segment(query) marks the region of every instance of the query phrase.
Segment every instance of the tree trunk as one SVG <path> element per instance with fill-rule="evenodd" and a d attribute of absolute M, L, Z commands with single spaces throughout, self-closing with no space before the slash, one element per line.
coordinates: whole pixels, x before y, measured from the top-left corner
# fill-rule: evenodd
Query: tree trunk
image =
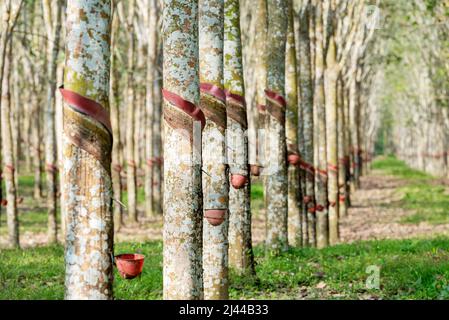
<path fill-rule="evenodd" d="M 225 0 L 224 15 L 224 85 L 227 97 L 227 133 L 228 163 L 230 167 L 230 178 L 231 186 L 229 192 L 229 265 L 242 275 L 255 275 L 251 236 L 251 223 L 250 190 L 248 164 L 248 140 L 246 134 L 248 126 L 245 101 L 245 91 L 242 58 L 242 48 L 240 26 L 239 0 Z"/>
<path fill-rule="evenodd" d="M 135 129 L 135 123 L 138 119 L 135 118 L 135 113 L 137 104 L 135 104 L 134 73 L 135 59 L 134 55 L 135 47 L 134 30 L 133 21 L 135 13 L 135 0 L 129 0 L 127 26 L 128 38 L 128 56 L 126 90 L 127 115 L 126 120 L 126 146 L 127 168 L 127 185 L 128 207 L 128 211 L 129 219 L 134 222 L 138 222 L 137 201 L 137 179 L 136 175 L 137 167 L 135 156 L 135 151 L 136 143 L 134 135 Z"/>
<path fill-rule="evenodd" d="M 316 195 L 316 205 L 314 209 L 317 221 L 316 225 L 317 245 L 318 248 L 326 247 L 329 243 L 328 203 L 327 188 L 327 182 L 328 178 L 327 171 L 326 125 L 326 118 L 324 84 L 324 53 L 323 9 L 321 1 L 317 1 L 314 8 L 315 12 L 315 80 L 314 109 L 316 122 L 314 122 L 315 137 L 314 141 L 316 146 L 317 155 L 318 159 L 315 159 L 316 167 L 315 181 Z"/>
<path fill-rule="evenodd" d="M 6 204 L 6 212 L 8 235 L 8 244 L 10 248 L 19 248 L 19 225 L 17 207 L 17 195 L 15 174 L 16 174 L 13 146 L 14 143 L 12 134 L 11 121 L 11 97 L 10 88 L 12 56 L 12 44 L 13 38 L 10 33 L 6 33 L 7 39 L 5 49 L 2 83 L 1 96 L 1 121 L 2 145 L 3 173 L 5 182 Z"/>
<path fill-rule="evenodd" d="M 154 84 L 157 80 L 157 70 L 158 36 L 158 8 L 156 0 L 150 0 L 150 10 L 148 22 L 148 27 L 149 39 L 148 45 L 146 79 L 147 83 L 146 92 L 146 110 L 147 115 L 146 138 L 146 150 L 145 189 L 146 199 L 145 203 L 146 207 L 146 215 L 150 216 L 154 214 L 153 201 L 153 193 L 154 187 L 153 183 L 154 177 L 153 178 L 154 167 L 159 161 L 154 157 L 153 130 L 153 123 L 154 125 L 153 115 L 156 102 L 155 95 L 155 89 L 158 87 Z"/>
<path fill-rule="evenodd" d="M 228 228 L 229 224 L 228 205 L 229 197 L 228 170 L 225 164 L 226 149 L 225 132 L 227 123 L 225 97 L 223 89 L 223 60 L 224 0 L 199 0 L 199 47 L 201 94 L 201 108 L 206 118 L 206 124 L 202 134 L 203 190 L 203 206 L 205 219 L 203 221 L 203 259 L 204 299 L 228 299 Z"/>
<path fill-rule="evenodd" d="M 337 84 L 339 73 L 336 57 L 336 45 L 333 33 L 330 37 L 326 58 L 325 85 L 326 130 L 327 160 L 328 182 L 327 180 L 329 212 L 329 245 L 335 245 L 339 239 L 339 212 L 338 189 L 338 138 L 337 134 L 338 122 L 337 112 L 338 108 L 337 93 Z"/>
<path fill-rule="evenodd" d="M 265 171 L 266 179 L 266 208 L 267 216 L 266 225 L 267 235 L 266 240 L 267 250 L 274 253 L 288 249 L 288 189 L 287 166 L 287 152 L 285 136 L 285 115 L 286 111 L 285 90 L 285 51 L 287 28 L 287 20 L 285 19 L 287 12 L 287 2 L 284 0 L 267 0 L 268 24 L 268 32 L 267 36 L 268 54 L 267 82 L 266 99 L 267 116 L 265 126 L 268 145 L 266 157 L 269 166 L 267 171 Z"/>
<path fill-rule="evenodd" d="M 311 63 L 311 53 L 309 31 L 309 21 L 310 23 L 309 13 L 311 8 L 308 4 L 303 10 L 300 15 L 299 49 L 301 58 L 299 61 L 300 98 L 303 117 L 304 142 L 304 147 L 303 160 L 301 164 L 301 168 L 304 172 L 306 179 L 305 194 L 303 195 L 304 209 L 304 218 L 307 222 L 307 230 L 304 230 L 304 245 L 316 246 L 316 217 L 312 210 L 315 208 L 315 186 L 313 165 L 314 163 L 314 151 L 313 147 L 314 143 L 313 102 L 312 68 Z"/>
<path fill-rule="evenodd" d="M 288 1 L 288 25 L 285 67 L 285 90 L 287 103 L 286 118 L 286 136 L 288 160 L 288 228 L 289 242 L 298 247 L 302 247 L 302 223 L 301 192 L 299 163 L 298 128 L 298 94 L 297 71 L 296 48 L 293 17 L 294 19 L 293 5 L 292 1 Z"/>
<path fill-rule="evenodd" d="M 48 231 L 48 243 L 56 243 L 58 239 L 57 236 L 57 162 L 56 143 L 55 122 L 55 99 L 57 63 L 57 59 L 59 51 L 59 42 L 60 36 L 62 3 L 60 0 L 56 0 L 56 8 L 51 8 L 52 4 L 50 0 L 43 0 L 45 22 L 48 31 L 47 36 L 48 37 L 47 68 L 48 85 L 47 90 L 47 99 L 45 115 L 45 152 L 47 188 Z M 50 14 L 52 9 L 56 10 L 54 20 Z"/>
<path fill-rule="evenodd" d="M 110 0 L 99 0 L 85 1 L 75 0 L 68 2 L 67 8 L 66 65 L 64 81 L 65 88 L 62 92 L 65 101 L 64 112 L 63 179 L 65 183 L 62 191 L 67 227 L 65 259 L 66 263 L 65 292 L 65 299 L 113 299 L 113 232 L 111 164 L 112 138 L 112 131 L 109 119 L 110 34 L 110 19 L 111 13 Z"/>
<path fill-rule="evenodd" d="M 152 118 L 153 120 L 152 132 L 153 144 L 153 155 L 154 159 L 153 166 L 153 204 L 152 206 L 154 214 L 161 215 L 163 214 L 162 205 L 162 188 L 163 180 L 162 182 L 163 154 L 162 146 L 161 127 L 161 109 L 162 105 L 161 86 L 162 72 L 156 68 L 155 80 L 153 84 L 154 85 L 153 90 L 154 97 L 153 114 Z M 162 50 L 159 40 L 158 59 L 158 63 L 159 65 L 159 60 L 162 54 Z"/>
<path fill-rule="evenodd" d="M 164 280 L 163 293 L 164 299 L 202 299 L 202 283 L 202 219 L 201 162 L 201 126 L 205 123 L 204 116 L 197 106 L 199 102 L 198 53 L 198 19 L 198 6 L 196 1 L 182 0 L 174 0 L 165 3 L 163 16 L 164 74 L 164 163 L 164 230 L 163 234 L 164 244 L 163 254 L 164 260 L 163 276 Z"/>
<path fill-rule="evenodd" d="M 119 96 L 119 89 L 117 63 L 116 56 L 114 51 L 117 45 L 117 38 L 119 30 L 119 20 L 117 12 L 117 4 L 115 0 L 112 3 L 111 47 L 111 54 L 110 63 L 111 67 L 110 76 L 110 99 L 111 121 L 113 135 L 112 166 L 111 171 L 113 191 L 113 196 L 116 201 L 113 204 L 114 229 L 117 233 L 124 224 L 123 209 L 121 204 L 122 200 L 122 183 L 121 174 L 123 170 L 121 163 L 120 155 L 122 148 L 121 140 L 120 119 Z"/>
<path fill-rule="evenodd" d="M 337 114 L 338 122 L 337 128 L 338 136 L 338 157 L 339 161 L 338 168 L 338 182 L 339 194 L 338 198 L 339 206 L 339 217 L 344 217 L 347 215 L 346 196 L 347 173 L 347 169 L 346 142 L 346 125 L 344 107 L 344 84 L 341 77 L 338 82 L 337 92 L 338 92 Z"/>

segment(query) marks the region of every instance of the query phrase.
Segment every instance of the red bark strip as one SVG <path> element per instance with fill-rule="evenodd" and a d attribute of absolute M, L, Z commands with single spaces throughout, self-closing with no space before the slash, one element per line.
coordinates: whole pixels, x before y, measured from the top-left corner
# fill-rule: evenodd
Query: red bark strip
<path fill-rule="evenodd" d="M 269 102 L 267 105 L 267 109 L 268 113 L 280 122 L 280 123 L 284 125 L 285 120 L 285 116 L 286 102 L 285 98 L 280 95 L 277 93 L 269 90 L 265 90 L 265 94 L 267 99 Z"/>
<path fill-rule="evenodd" d="M 338 172 L 338 167 L 337 165 L 329 164 L 328 165 L 328 170 L 334 172 Z"/>
<path fill-rule="evenodd" d="M 316 213 L 317 211 L 320 212 L 324 210 L 324 206 L 320 205 L 316 205 L 315 207 L 312 207 L 308 209 L 308 212 L 311 213 Z"/>
<path fill-rule="evenodd" d="M 58 167 L 57 166 L 50 163 L 47 163 L 46 166 L 46 171 L 49 172 L 56 173 L 58 171 Z"/>
<path fill-rule="evenodd" d="M 164 99 L 168 101 L 172 105 L 176 107 L 191 117 L 195 121 L 200 121 L 202 129 L 204 128 L 206 121 L 204 114 L 201 109 L 191 102 L 183 99 L 183 98 L 176 94 L 162 88 L 162 92 Z M 174 121 L 170 121 L 166 118 L 167 122 L 169 122 L 175 129 L 180 127 L 177 123 L 176 119 L 171 119 Z"/>
<path fill-rule="evenodd" d="M 150 159 L 149 160 L 148 158 L 146 162 L 149 167 L 153 167 L 155 165 L 161 166 L 163 163 L 163 159 L 160 157 L 154 157 Z"/>
<path fill-rule="evenodd" d="M 326 177 L 327 179 L 328 173 L 326 170 L 321 170 L 323 169 L 316 168 L 316 173 L 317 173 L 323 177 Z"/>
<path fill-rule="evenodd" d="M 111 125 L 109 111 L 102 107 L 102 105 L 97 102 L 83 96 L 82 96 L 75 92 L 65 89 L 61 85 L 60 91 L 65 102 L 69 104 L 73 109 L 88 116 L 101 123 L 109 132 L 112 136 L 112 127 Z"/>
<path fill-rule="evenodd" d="M 315 169 L 313 165 L 308 163 L 302 159 L 300 159 L 300 161 L 299 165 L 301 169 L 307 171 L 309 174 L 314 175 L 315 173 Z"/>
<path fill-rule="evenodd" d="M 135 167 L 133 168 L 137 167 L 136 162 L 132 160 L 131 160 L 127 162 L 127 165 L 130 167 Z"/>
<path fill-rule="evenodd" d="M 208 83 L 201 83 L 200 86 L 201 96 L 200 103 L 200 107 L 206 118 L 214 123 L 219 127 L 225 130 L 227 125 L 226 120 L 226 96 L 225 91 L 215 85 Z"/>
<path fill-rule="evenodd" d="M 229 92 L 231 91 L 225 90 L 226 97 L 227 101 L 231 100 L 236 101 L 233 103 L 236 103 L 242 106 L 242 107 L 246 107 L 246 102 L 244 97 L 240 95 Z"/>
<path fill-rule="evenodd" d="M 265 105 L 257 104 L 257 108 L 260 113 L 262 113 L 266 112 L 267 107 Z"/>
<path fill-rule="evenodd" d="M 15 171 L 15 167 L 12 165 L 8 165 L 7 163 L 4 168 L 6 169 L 2 170 L 8 172 L 13 173 Z"/>
<path fill-rule="evenodd" d="M 284 97 L 277 93 L 269 90 L 265 90 L 266 97 L 271 101 L 281 107 L 286 108 L 287 104 L 287 103 Z"/>
<path fill-rule="evenodd" d="M 123 170 L 123 167 L 122 166 L 118 164 L 114 164 L 113 166 L 113 170 L 114 170 L 119 173 Z"/>
<path fill-rule="evenodd" d="M 200 90 L 201 92 L 206 93 L 215 97 L 224 103 L 226 103 L 226 94 L 224 90 L 213 84 L 207 83 L 201 83 L 200 86 Z"/>
<path fill-rule="evenodd" d="M 244 97 L 230 92 L 226 90 L 225 92 L 226 96 L 227 108 L 226 110 L 229 117 L 240 124 L 243 129 L 247 129 L 248 123 L 247 125 L 246 107 L 246 103 Z"/>
<path fill-rule="evenodd" d="M 256 177 L 260 176 L 261 167 L 257 165 L 250 165 L 250 169 L 251 175 L 255 176 Z"/>

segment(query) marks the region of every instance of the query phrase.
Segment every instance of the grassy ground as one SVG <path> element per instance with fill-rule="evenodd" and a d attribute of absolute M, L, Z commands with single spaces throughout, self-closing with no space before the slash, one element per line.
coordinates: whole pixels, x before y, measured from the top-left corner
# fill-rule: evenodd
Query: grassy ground
<path fill-rule="evenodd" d="M 384 173 L 396 176 L 402 179 L 407 179 L 408 184 L 397 191 L 404 195 L 401 200 L 395 205 L 407 209 L 415 210 L 415 214 L 403 218 L 400 222 L 416 224 L 422 222 L 427 222 L 431 224 L 444 224 L 449 223 L 449 196 L 446 186 L 436 183 L 436 179 L 424 173 L 408 168 L 403 162 L 391 157 L 387 157 L 374 163 L 373 169 L 382 170 Z"/>
<path fill-rule="evenodd" d="M 432 239 L 390 240 L 357 242 L 350 244 L 343 244 L 320 250 L 310 248 L 302 249 L 292 249 L 278 257 L 265 256 L 263 246 L 257 246 L 255 250 L 257 278 L 241 277 L 231 272 L 230 296 L 234 299 L 449 299 L 449 238 L 440 237 Z M 49 246 L 23 250 L 0 250 L 0 299 L 62 299 L 64 280 L 63 246 Z M 396 205 L 416 210 L 417 217 L 403 223 L 416 223 L 420 221 L 430 221 L 434 223 L 443 223 L 446 218 L 442 213 L 449 204 L 444 187 L 438 186 L 435 179 L 419 172 L 408 169 L 403 163 L 392 158 L 384 158 L 374 163 L 374 168 L 379 171 L 408 181 L 400 190 L 404 196 Z M 115 253 L 140 252 L 146 255 L 144 271 L 141 277 L 130 281 L 121 279 L 115 270 L 114 292 L 116 299 L 160 299 L 162 295 L 162 243 L 158 241 L 139 243 L 117 243 L 115 249 Z M 34 211 L 22 211 L 21 216 L 23 230 L 45 230 L 46 224 L 45 210 L 41 209 Z M 263 193 L 261 184 L 252 187 L 252 207 L 256 210 L 263 206 Z M 375 267 L 380 271 L 379 288 L 368 289 L 366 284 L 371 275 L 369 269 Z M 26 177 L 21 179 L 22 189 L 32 185 Z M 25 199 L 24 207 L 35 208 L 31 200 Z M 3 221 L 0 233 L 5 232 Z"/>
<path fill-rule="evenodd" d="M 344 245 L 340 245 L 322 250 L 308 249 L 292 249 L 279 257 L 265 257 L 261 247 L 256 248 L 257 278 L 240 277 L 232 274 L 230 294 L 232 299 L 397 299 L 449 299 L 449 240 L 441 238 L 430 240 L 375 241 Z M 59 246 L 51 246 L 22 251 L 16 250 L 5 250 L 1 252 L 0 267 L 0 299 L 62 299 L 64 278 L 63 261 L 63 248 Z M 141 277 L 133 280 L 122 280 L 116 271 L 114 290 L 116 299 L 160 299 L 162 294 L 162 242 L 152 242 L 139 244 L 121 243 L 116 246 L 116 252 L 140 252 L 146 255 L 144 271 Z M 367 289 L 366 284 L 369 274 L 366 269 L 371 266 L 380 267 L 380 289 Z"/>

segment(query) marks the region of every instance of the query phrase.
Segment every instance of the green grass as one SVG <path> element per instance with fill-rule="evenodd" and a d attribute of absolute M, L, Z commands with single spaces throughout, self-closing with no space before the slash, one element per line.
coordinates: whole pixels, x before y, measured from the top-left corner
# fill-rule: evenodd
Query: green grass
<path fill-rule="evenodd" d="M 256 182 L 251 184 L 251 206 L 252 212 L 256 214 L 260 212 L 263 208 L 264 206 L 263 187 L 262 180 L 261 182 L 260 180 Z"/>
<path fill-rule="evenodd" d="M 372 241 L 341 245 L 320 250 L 310 248 L 300 249 L 293 248 L 277 257 L 265 256 L 263 246 L 255 247 L 257 277 L 241 277 L 231 271 L 230 294 L 231 299 L 359 299 L 373 298 L 390 299 L 449 299 L 449 238 L 442 237 L 434 239 Z M 64 292 L 64 262 L 62 246 L 50 246 L 23 250 L 0 250 L 0 299 L 62 299 Z M 393 158 L 389 157 L 379 159 L 373 163 L 373 168 L 407 181 L 406 185 L 399 190 L 404 197 L 395 205 L 408 209 L 414 209 L 416 213 L 403 219 L 402 223 L 417 223 L 424 221 L 431 223 L 448 223 L 449 198 L 444 187 L 435 183 L 434 178 L 418 171 L 409 169 L 404 163 Z M 115 269 L 114 293 L 116 299 L 160 299 L 162 295 L 162 243 L 158 241 L 142 243 L 119 243 L 115 245 L 115 253 L 138 252 L 145 254 L 146 258 L 144 270 L 142 276 L 133 280 L 122 280 Z M 20 177 L 21 196 L 25 197 L 24 208 L 20 215 L 21 231 L 45 232 L 47 220 L 45 209 L 37 206 L 32 198 L 33 176 Z M 252 209 L 257 211 L 263 207 L 263 185 L 258 182 L 252 185 L 251 194 Z M 366 280 L 369 275 L 366 271 L 369 266 L 376 266 L 380 268 L 380 289 L 367 289 Z M 6 234 L 5 219 L 3 214 L 0 234 Z M 143 202 L 143 190 L 138 195 L 139 202 Z"/>
<path fill-rule="evenodd" d="M 432 177 L 420 171 L 409 168 L 404 162 L 395 158 L 391 156 L 383 157 L 376 160 L 373 164 L 373 169 L 377 170 L 381 170 L 384 174 L 391 175 L 395 176 L 399 178 L 414 180 L 424 180 L 431 179 Z"/>
<path fill-rule="evenodd" d="M 411 169 L 403 162 L 391 157 L 387 157 L 374 161 L 373 168 L 381 171 L 386 174 L 395 176 L 399 178 L 407 180 L 407 185 L 397 190 L 404 196 L 395 206 L 415 211 L 415 213 L 401 219 L 401 223 L 417 224 L 421 222 L 426 222 L 432 224 L 444 224 L 449 223 L 449 196 L 445 187 L 435 182 L 435 178 L 422 172 Z"/>
<path fill-rule="evenodd" d="M 45 197 L 40 201 L 40 206 L 34 198 L 33 200 L 34 177 L 31 175 L 24 175 L 19 177 L 18 197 L 22 197 L 24 200 L 23 204 L 19 208 L 19 232 L 22 234 L 26 232 L 37 233 L 42 233 L 47 231 L 47 211 L 45 207 Z M 6 235 L 7 233 L 5 208 L 2 208 L 2 213 L 0 217 L 0 235 Z M 59 222 L 59 218 L 57 218 L 58 224 Z M 57 213 L 59 215 L 59 209 Z M 45 179 L 44 175 L 43 179 Z"/>
<path fill-rule="evenodd" d="M 431 240 L 389 240 L 340 245 L 322 250 L 312 249 L 292 249 L 278 257 L 265 257 L 263 247 L 255 248 L 257 278 L 235 276 L 231 271 L 230 298 L 235 299 L 298 299 L 302 290 L 307 286 L 304 298 L 351 299 L 371 297 L 385 299 L 449 299 L 449 238 L 438 238 Z M 23 250 L 1 250 L 0 255 L 0 299 L 63 299 L 64 285 L 63 249 L 60 245 Z M 115 270 L 114 294 L 116 299 L 160 299 L 162 295 L 162 242 L 151 242 L 139 244 L 121 243 L 116 245 L 115 253 L 140 252 L 146 255 L 144 270 L 142 276 L 133 280 L 122 280 Z M 366 271 L 369 266 L 376 266 L 380 268 L 380 289 L 366 289 L 366 282 L 368 275 Z M 324 289 L 315 288 L 319 282 L 326 285 Z"/>

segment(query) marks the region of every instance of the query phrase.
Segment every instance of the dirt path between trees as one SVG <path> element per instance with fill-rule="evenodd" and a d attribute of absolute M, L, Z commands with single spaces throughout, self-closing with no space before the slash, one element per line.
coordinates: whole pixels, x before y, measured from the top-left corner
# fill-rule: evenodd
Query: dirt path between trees
<path fill-rule="evenodd" d="M 445 224 L 433 225 L 426 222 L 421 222 L 417 224 L 401 223 L 400 220 L 407 216 L 413 215 L 416 211 L 404 209 L 397 205 L 403 196 L 398 188 L 400 188 L 407 185 L 409 181 L 395 177 L 382 175 L 380 172 L 373 171 L 369 176 L 362 177 L 360 190 L 355 191 L 352 197 L 352 206 L 349 210 L 348 216 L 343 218 L 341 221 L 340 229 L 341 241 L 346 243 L 360 240 L 393 239 L 420 238 L 430 238 L 440 235 L 449 235 L 449 224 Z"/>
<path fill-rule="evenodd" d="M 341 218 L 340 230 L 341 242 L 348 243 L 361 240 L 418 238 L 423 237 L 433 237 L 437 235 L 449 235 L 449 224 L 432 225 L 425 222 L 417 224 L 406 224 L 399 222 L 403 217 L 414 214 L 414 210 L 407 210 L 395 205 L 403 196 L 398 189 L 408 184 L 407 180 L 395 177 L 382 175 L 382 173 L 373 171 L 369 176 L 361 178 L 361 188 L 352 195 L 352 206 L 347 217 Z M 162 239 L 162 216 L 157 217 L 141 217 L 139 224 L 126 224 L 116 235 L 116 241 L 139 242 Z M 21 244 L 23 248 L 46 245 L 47 240 L 46 233 L 23 232 L 21 236 Z M 253 216 L 253 241 L 256 245 L 263 242 L 265 231 L 265 224 L 263 211 Z M 6 247 L 7 235 L 1 235 L 0 240 L 0 248 Z"/>

